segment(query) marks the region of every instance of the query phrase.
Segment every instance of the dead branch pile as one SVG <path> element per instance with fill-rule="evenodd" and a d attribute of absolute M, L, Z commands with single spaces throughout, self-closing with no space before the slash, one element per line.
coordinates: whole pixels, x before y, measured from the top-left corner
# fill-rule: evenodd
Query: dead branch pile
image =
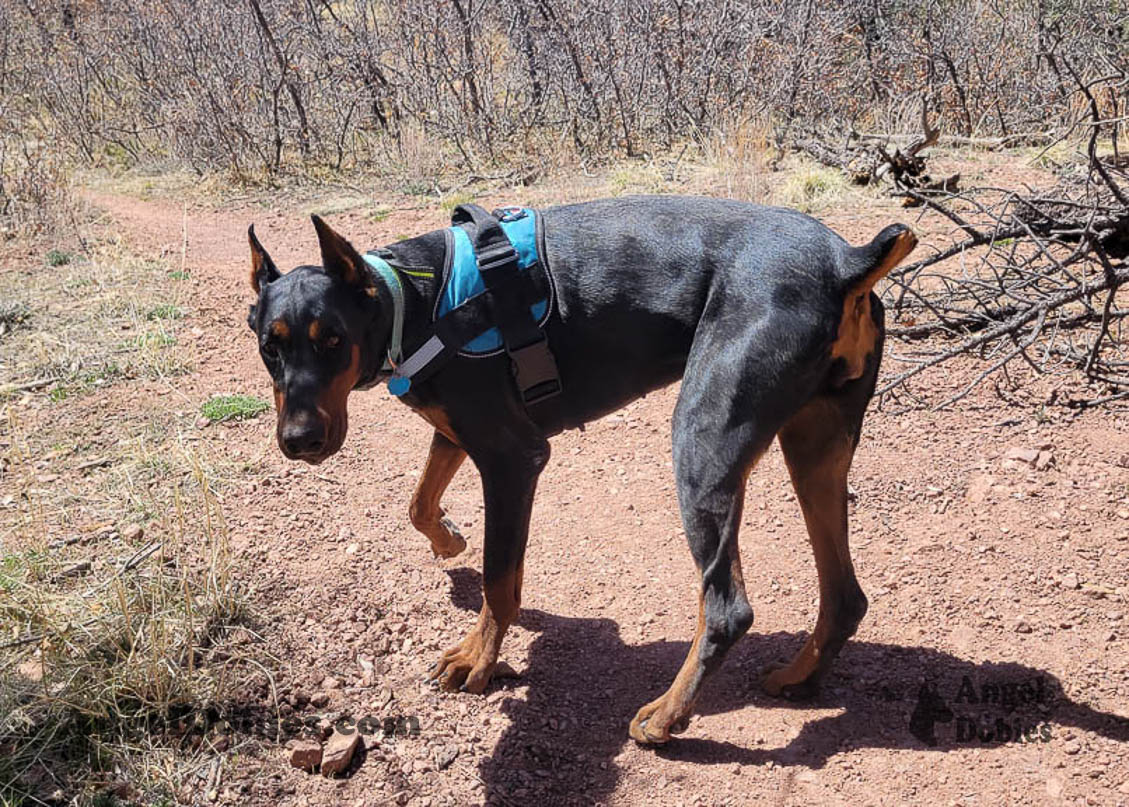
<path fill-rule="evenodd" d="M 1060 182 L 1050 189 L 1017 191 L 983 187 L 960 192 L 902 188 L 898 190 L 950 220 L 955 226 L 953 243 L 894 272 L 886 297 L 894 324 L 889 333 L 906 344 L 895 356 L 901 367 L 881 388 L 915 395 L 908 383 L 920 374 L 958 356 L 971 354 L 983 360 L 985 366 L 970 382 L 940 405 L 961 399 L 981 383 L 1017 363 L 1039 374 L 1056 374 L 1085 379 L 1088 396 L 1070 398 L 1068 404 L 1084 406 L 1129 398 L 1129 342 L 1126 326 L 1129 308 L 1116 305 L 1117 291 L 1129 281 L 1129 237 L 1128 160 L 1119 150 L 1121 115 L 1129 73 L 1129 56 L 1123 53 L 1107 60 L 1101 75 L 1085 79 L 1068 60 L 1062 60 L 1064 72 L 1074 84 L 1082 115 L 1073 129 L 1084 132 L 1083 153 L 1075 164 L 1060 166 Z"/>

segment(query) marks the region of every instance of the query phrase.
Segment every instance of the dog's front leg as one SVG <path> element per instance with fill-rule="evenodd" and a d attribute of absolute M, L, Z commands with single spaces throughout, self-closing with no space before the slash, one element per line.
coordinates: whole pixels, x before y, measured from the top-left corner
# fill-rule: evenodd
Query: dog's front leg
<path fill-rule="evenodd" d="M 436 429 L 434 433 L 425 468 L 414 493 L 409 510 L 410 519 L 414 527 L 428 538 L 435 557 L 454 558 L 466 548 L 466 541 L 455 523 L 446 517 L 440 501 L 443 494 L 467 455 L 465 451 Z"/>
<path fill-rule="evenodd" d="M 493 674 L 504 634 L 517 617 L 520 604 L 524 557 L 537 478 L 549 458 L 549 443 L 543 439 L 505 451 L 492 450 L 487 456 L 473 456 L 482 476 L 485 506 L 484 565 L 483 574 L 484 602 L 477 624 L 462 642 L 444 653 L 431 676 L 446 690 L 463 690 L 476 693 L 483 693 Z"/>

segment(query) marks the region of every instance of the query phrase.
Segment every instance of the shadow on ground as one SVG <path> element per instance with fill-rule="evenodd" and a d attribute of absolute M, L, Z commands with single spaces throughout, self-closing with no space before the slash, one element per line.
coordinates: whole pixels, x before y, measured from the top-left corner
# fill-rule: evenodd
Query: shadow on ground
<path fill-rule="evenodd" d="M 699 724 L 655 753 L 665 758 L 708 764 L 776 765 L 821 768 L 838 752 L 863 748 L 913 749 L 943 752 L 962 747 L 998 748 L 1022 735 L 1032 742 L 1043 742 L 1068 726 L 1129 742 L 1129 720 L 1065 698 L 1059 680 L 1044 670 L 1010 662 L 973 663 L 932 648 L 849 642 L 818 698 L 799 704 L 766 696 L 758 687 L 759 671 L 769 661 L 788 658 L 803 644 L 804 633 L 749 634 L 733 650 L 721 670 L 707 685 L 697 711 L 705 716 L 752 706 L 768 709 L 795 708 L 841 711 L 809 720 L 786 746 L 749 748 L 703 736 Z M 689 647 L 688 641 L 627 645 L 620 639 L 618 624 L 611 620 L 566 618 L 534 610 L 523 610 L 518 624 L 536 634 L 521 681 L 529 686 L 527 699 L 508 698 L 501 707 L 512 722 L 480 769 L 489 800 L 541 805 L 603 802 L 614 792 L 619 776 L 614 760 L 628 741 L 627 726 L 638 707 L 661 694 L 673 679 Z M 453 604 L 476 613 L 481 606 L 480 574 L 468 569 L 451 570 Z M 513 686 L 504 681 L 492 686 Z"/>

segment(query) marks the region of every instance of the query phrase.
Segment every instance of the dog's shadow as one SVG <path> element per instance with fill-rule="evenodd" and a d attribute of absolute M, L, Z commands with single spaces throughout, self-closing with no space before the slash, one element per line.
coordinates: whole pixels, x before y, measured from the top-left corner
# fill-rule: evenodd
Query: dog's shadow
<path fill-rule="evenodd" d="M 1046 741 L 1064 726 L 1074 727 L 1129 742 L 1129 720 L 1065 698 L 1059 681 L 1047 671 L 1011 662 L 974 663 L 934 649 L 851 641 L 815 700 L 798 704 L 766 696 L 759 687 L 760 671 L 768 661 L 790 658 L 806 638 L 802 633 L 750 634 L 734 647 L 723 666 L 707 684 L 696 712 L 707 716 L 747 707 L 838 709 L 836 714 L 811 718 L 784 747 L 748 747 L 695 735 L 696 727 L 655 752 L 666 758 L 709 764 L 779 765 L 819 768 L 838 752 L 869 747 L 945 751 L 973 745 L 989 749 L 1005 743 Z M 528 684 L 527 698 L 505 698 L 502 708 L 511 722 L 491 755 L 480 763 L 480 775 L 487 788 L 487 800 L 526 804 L 595 803 L 605 801 L 615 789 L 619 775 L 615 760 L 629 741 L 626 727 L 637 709 L 666 690 L 688 651 L 689 641 L 661 641 L 638 646 L 621 641 L 618 623 L 608 619 L 565 618 L 535 610 L 522 610 L 518 625 L 537 634 L 518 684 Z M 482 602 L 480 574 L 468 569 L 450 570 L 453 604 L 477 613 Z M 491 687 L 514 687 L 516 682 L 501 680 Z"/>

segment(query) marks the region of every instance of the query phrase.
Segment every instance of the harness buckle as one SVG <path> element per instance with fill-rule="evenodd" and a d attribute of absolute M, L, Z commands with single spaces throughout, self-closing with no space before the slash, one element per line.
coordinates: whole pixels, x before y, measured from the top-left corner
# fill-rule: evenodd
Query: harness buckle
<path fill-rule="evenodd" d="M 541 333 L 541 338 L 523 347 L 508 351 L 513 363 L 513 368 L 516 382 L 523 401 L 527 405 L 535 404 L 560 394 L 562 389 L 557 366 L 545 335 Z"/>
<path fill-rule="evenodd" d="M 518 261 L 518 253 L 509 242 L 496 244 L 481 250 L 476 257 L 477 265 L 481 273 L 486 273 L 512 263 L 516 265 Z"/>

